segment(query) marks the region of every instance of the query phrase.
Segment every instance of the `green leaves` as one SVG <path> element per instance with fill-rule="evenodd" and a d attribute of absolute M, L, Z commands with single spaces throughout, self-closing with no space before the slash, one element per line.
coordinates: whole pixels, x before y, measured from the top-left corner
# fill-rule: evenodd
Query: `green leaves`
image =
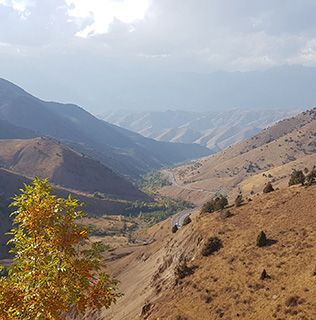
<path fill-rule="evenodd" d="M 0 320 L 19 319 L 27 320 L 42 319 L 64 319 L 63 315 L 73 308 L 77 313 L 82 313 L 88 308 L 94 308 L 109 307 L 120 296 L 116 290 L 116 282 L 108 275 L 102 272 L 101 255 L 106 248 L 102 243 L 90 243 L 88 227 L 84 226 L 76 221 L 85 215 L 80 209 L 83 205 L 70 196 L 66 199 L 58 198 L 52 194 L 52 189 L 46 180 L 35 178 L 32 186 L 25 185 L 20 194 L 15 197 L 12 206 L 17 207 L 14 217 L 15 226 L 10 233 L 13 237 L 10 242 L 13 247 L 12 251 L 15 255 L 14 261 L 9 269 L 8 278 L 0 279 Z"/>

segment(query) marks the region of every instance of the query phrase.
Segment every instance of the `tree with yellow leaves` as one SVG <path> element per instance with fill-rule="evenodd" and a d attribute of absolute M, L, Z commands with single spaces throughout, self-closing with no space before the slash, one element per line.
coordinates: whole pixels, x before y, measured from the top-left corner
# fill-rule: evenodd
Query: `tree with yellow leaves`
<path fill-rule="evenodd" d="M 15 228 L 11 230 L 12 236 L 10 242 L 13 246 L 12 252 L 15 256 L 8 272 L 8 276 L 0 278 L 0 320 L 63 320 L 71 312 L 77 315 L 83 314 L 88 310 L 92 310 L 110 307 L 120 295 L 117 291 L 117 282 L 103 271 L 104 267 L 101 262 L 102 245 L 98 243 L 90 244 L 88 240 L 88 228 L 77 222 L 84 214 L 80 209 L 81 204 L 70 196 L 66 200 L 52 195 L 52 189 L 46 180 L 40 180 L 36 178 L 31 186 L 26 186 L 21 190 L 21 194 L 15 197 L 12 205 L 18 209 L 14 214 L 14 222 Z"/>

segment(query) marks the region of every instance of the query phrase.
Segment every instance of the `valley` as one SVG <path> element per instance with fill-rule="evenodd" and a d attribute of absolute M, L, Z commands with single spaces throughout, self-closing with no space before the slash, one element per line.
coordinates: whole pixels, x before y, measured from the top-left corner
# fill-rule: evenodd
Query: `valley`
<path fill-rule="evenodd" d="M 0 320 L 316 320 L 316 0 L 277 1 L 165 0 L 0 0 Z"/>
<path fill-rule="evenodd" d="M 77 106 L 56 104 L 39 100 L 10 84 L 4 82 L 8 88 L 2 96 L 5 103 L 0 104 L 0 128 L 1 259 L 6 265 L 10 262 L 6 243 L 9 238 L 6 234 L 12 224 L 8 207 L 13 195 L 25 184 L 30 184 L 33 178 L 48 178 L 57 197 L 67 198 L 69 194 L 85 204 L 84 211 L 88 214 L 80 222 L 90 228 L 90 243 L 101 243 L 105 250 L 103 261 L 109 270 L 120 282 L 119 288 L 124 294 L 110 309 L 86 314 L 84 319 L 91 320 L 157 319 L 186 320 L 205 319 L 282 319 L 313 320 L 316 316 L 315 266 L 316 250 L 315 187 L 313 179 L 311 184 L 288 186 L 292 170 L 301 170 L 306 177 L 313 171 L 316 164 L 316 109 L 312 109 L 274 123 L 281 114 L 258 120 L 264 128 L 253 136 L 232 136 L 218 148 L 211 150 L 199 145 L 156 141 L 97 119 Z M 201 211 L 202 205 L 220 195 L 229 201 L 219 210 Z M 258 247 L 258 237 L 263 232 L 269 238 L 262 247 Z M 42 120 L 37 123 L 31 122 L 30 112 L 41 114 Z M 273 189 L 268 193 L 262 192 L 269 182 Z M 234 201 L 241 194 L 239 202 Z"/>

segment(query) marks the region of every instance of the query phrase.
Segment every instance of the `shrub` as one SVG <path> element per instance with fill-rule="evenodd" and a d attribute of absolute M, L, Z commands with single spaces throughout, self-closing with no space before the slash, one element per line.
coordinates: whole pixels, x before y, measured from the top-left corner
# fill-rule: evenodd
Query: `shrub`
<path fill-rule="evenodd" d="M 236 207 L 240 207 L 242 205 L 243 201 L 243 197 L 241 193 L 236 197 L 235 201 L 235 205 Z"/>
<path fill-rule="evenodd" d="M 288 184 L 289 186 L 301 184 L 302 185 L 304 185 L 305 181 L 305 176 L 302 170 L 293 170 Z"/>
<path fill-rule="evenodd" d="M 177 281 L 183 279 L 188 276 L 192 275 L 194 272 L 196 268 L 196 266 L 189 267 L 186 262 L 181 262 L 175 269 L 176 282 Z"/>
<path fill-rule="evenodd" d="M 268 275 L 268 274 L 265 269 L 264 269 L 261 274 L 260 276 L 260 280 L 264 280 L 272 278 Z"/>
<path fill-rule="evenodd" d="M 310 172 L 308 173 L 305 180 L 306 180 L 306 184 L 309 186 L 315 183 L 316 181 L 316 170 L 315 168 Z"/>
<path fill-rule="evenodd" d="M 212 199 L 212 200 L 207 202 L 202 206 L 201 213 L 209 213 L 220 210 L 224 209 L 228 204 L 227 196 L 219 195 Z"/>
<path fill-rule="evenodd" d="M 176 233 L 178 231 L 178 227 L 179 226 L 175 225 L 172 227 L 172 233 Z"/>
<path fill-rule="evenodd" d="M 221 213 L 221 218 L 224 220 L 229 218 L 233 216 L 233 215 L 230 210 L 226 210 Z"/>
<path fill-rule="evenodd" d="M 299 296 L 295 295 L 294 296 L 290 296 L 286 301 L 285 303 L 287 307 L 295 307 L 302 303 L 302 301 Z"/>
<path fill-rule="evenodd" d="M 263 193 L 269 193 L 274 191 L 274 189 L 271 182 L 268 182 L 264 188 L 263 191 Z"/>
<path fill-rule="evenodd" d="M 183 221 L 183 226 L 190 224 L 192 222 L 192 218 L 191 220 L 190 216 L 189 216 L 185 217 L 185 219 Z"/>
<path fill-rule="evenodd" d="M 205 256 L 209 256 L 213 254 L 215 252 L 219 251 L 222 247 L 222 241 L 217 237 L 210 237 L 207 242 L 203 248 L 202 249 L 202 255 Z"/>
<path fill-rule="evenodd" d="M 266 233 L 265 235 L 264 231 L 261 231 L 257 237 L 256 244 L 258 247 L 262 247 L 266 246 L 268 241 L 267 240 Z"/>

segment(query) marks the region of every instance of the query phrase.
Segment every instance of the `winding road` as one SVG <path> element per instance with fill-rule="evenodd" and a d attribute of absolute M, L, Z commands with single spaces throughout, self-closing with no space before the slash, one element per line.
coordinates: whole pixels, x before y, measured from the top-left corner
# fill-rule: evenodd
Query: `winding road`
<path fill-rule="evenodd" d="M 198 188 L 194 188 L 187 185 L 182 185 L 177 182 L 174 172 L 167 170 L 165 172 L 168 176 L 169 180 L 172 184 L 173 185 L 179 188 L 186 190 L 198 192 L 203 192 L 213 196 L 217 193 L 209 190 Z M 177 213 L 172 218 L 171 223 L 171 227 L 175 226 L 176 224 L 178 228 L 179 228 L 183 226 L 183 222 L 186 217 L 190 216 L 193 212 L 197 210 L 197 208 L 190 208 Z"/>
<path fill-rule="evenodd" d="M 174 172 L 166 170 L 165 172 L 168 176 L 169 180 L 172 184 L 173 185 L 177 187 L 185 190 L 201 192 L 207 193 L 213 195 L 214 195 L 217 193 L 212 191 L 200 188 L 194 188 L 188 185 L 183 185 L 178 183 L 175 176 Z"/>

